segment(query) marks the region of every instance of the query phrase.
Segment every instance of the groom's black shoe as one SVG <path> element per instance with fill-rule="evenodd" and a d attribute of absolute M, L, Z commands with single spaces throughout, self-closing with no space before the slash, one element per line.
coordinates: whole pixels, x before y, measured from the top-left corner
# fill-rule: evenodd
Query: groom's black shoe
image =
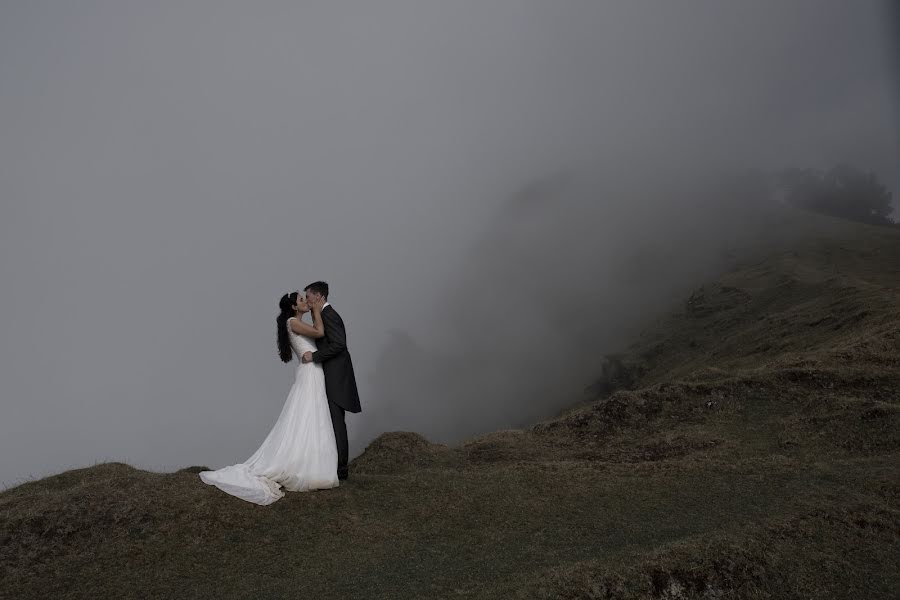
<path fill-rule="evenodd" d="M 348 473 L 344 472 L 343 473 L 339 472 L 338 475 L 338 479 L 342 481 L 345 480 L 347 480 L 349 475 Z"/>

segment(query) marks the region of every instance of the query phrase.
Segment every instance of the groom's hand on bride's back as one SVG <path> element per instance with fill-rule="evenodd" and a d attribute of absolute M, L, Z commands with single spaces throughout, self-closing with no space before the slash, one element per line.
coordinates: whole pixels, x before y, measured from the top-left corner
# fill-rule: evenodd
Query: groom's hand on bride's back
<path fill-rule="evenodd" d="M 307 363 L 312 362 L 312 353 L 311 351 L 307 351 L 302 355 L 301 360 L 302 363 Z"/>

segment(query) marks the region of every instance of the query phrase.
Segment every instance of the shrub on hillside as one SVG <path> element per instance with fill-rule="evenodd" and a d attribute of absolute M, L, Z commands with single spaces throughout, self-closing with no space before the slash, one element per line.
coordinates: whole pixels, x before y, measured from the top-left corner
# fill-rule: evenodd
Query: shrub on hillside
<path fill-rule="evenodd" d="M 778 176 L 779 187 L 783 194 L 784 202 L 796 207 L 856 221 L 881 225 L 896 225 L 890 216 L 893 212 L 892 194 L 876 177 L 874 173 L 862 171 L 847 165 L 838 165 L 825 172 L 812 169 L 785 169 Z"/>

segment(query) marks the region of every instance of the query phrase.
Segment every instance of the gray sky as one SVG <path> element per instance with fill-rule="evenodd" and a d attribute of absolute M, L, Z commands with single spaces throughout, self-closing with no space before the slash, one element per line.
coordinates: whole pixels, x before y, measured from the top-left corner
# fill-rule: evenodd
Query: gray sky
<path fill-rule="evenodd" d="M 279 413 L 294 374 L 276 355 L 274 321 L 279 295 L 324 277 L 346 322 L 364 410 L 349 417 L 352 455 L 380 431 L 412 428 L 442 442 L 517 423 L 563 406 L 587 381 L 596 357 L 621 345 L 639 322 L 717 267 L 722 246 L 752 239 L 756 231 L 725 213 L 690 219 L 716 193 L 700 175 L 742 167 L 829 166 L 842 160 L 876 172 L 896 193 L 899 188 L 896 98 L 884 3 L 843 1 L 653 2 L 524 1 L 240 2 L 31 1 L 0 4 L 0 485 L 110 459 L 160 471 L 201 463 L 215 468 L 244 460 L 258 447 Z"/>

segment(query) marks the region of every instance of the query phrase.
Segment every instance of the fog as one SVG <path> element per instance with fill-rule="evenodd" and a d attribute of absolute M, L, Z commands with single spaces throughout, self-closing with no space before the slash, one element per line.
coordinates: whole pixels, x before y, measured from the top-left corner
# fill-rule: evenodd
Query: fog
<path fill-rule="evenodd" d="M 756 188 L 734 184 L 752 170 L 848 163 L 872 170 L 895 192 L 900 188 L 896 67 L 888 3 L 814 0 L 785 2 L 433 2 L 158 2 L 116 1 L 0 3 L 0 484 L 5 485 L 110 459 L 161 472 L 198 464 L 215 468 L 243 461 L 258 447 L 281 410 L 295 371 L 276 357 L 275 320 L 279 296 L 322 278 L 331 284 L 331 301 L 346 323 L 364 411 L 348 416 L 351 458 L 379 433 L 404 428 L 450 444 L 488 430 L 522 425 L 574 403 L 598 373 L 602 355 L 619 350 L 644 323 L 731 260 L 740 249 L 766 240 L 767 216 L 755 210 Z"/>

